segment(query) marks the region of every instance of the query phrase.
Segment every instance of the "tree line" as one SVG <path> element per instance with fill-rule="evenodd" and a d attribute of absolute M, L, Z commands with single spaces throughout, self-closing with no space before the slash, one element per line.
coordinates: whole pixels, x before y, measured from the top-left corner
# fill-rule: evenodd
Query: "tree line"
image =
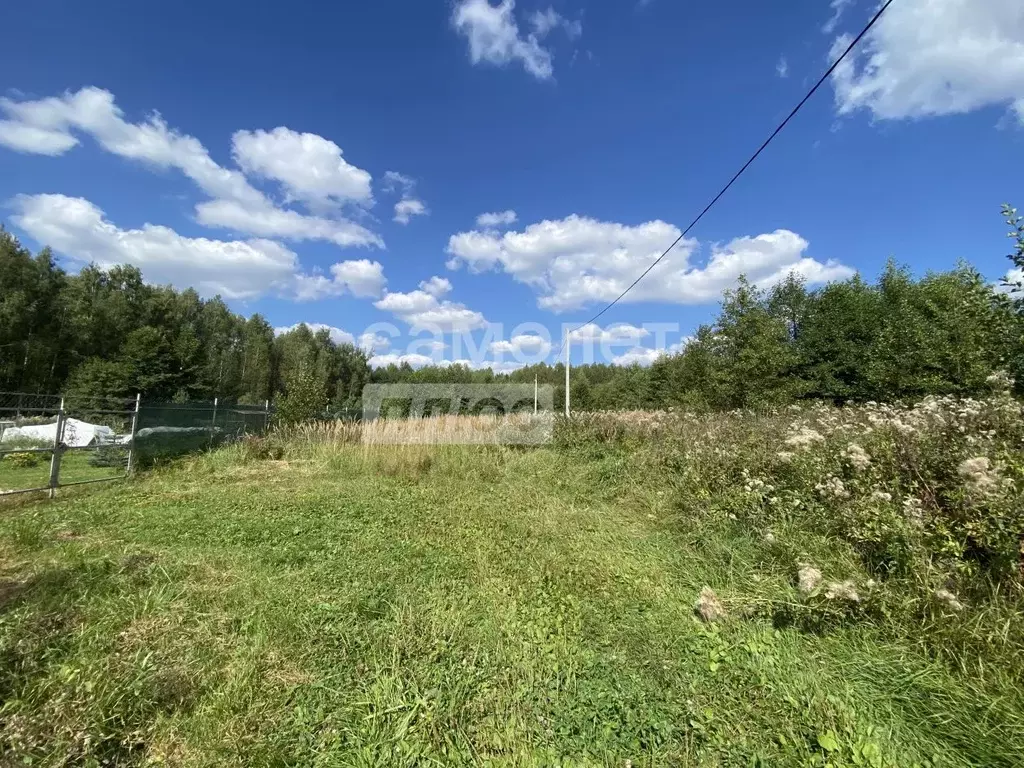
<path fill-rule="evenodd" d="M 765 291 L 741 279 L 736 289 L 726 292 L 715 322 L 701 326 L 680 353 L 662 356 L 648 367 L 592 364 L 573 367 L 570 398 L 574 410 L 608 410 L 665 408 L 726 409 L 784 405 L 804 398 L 836 402 L 913 400 L 928 395 L 978 396 L 991 391 L 990 375 L 1002 370 L 1015 380 L 1018 393 L 1024 394 L 1024 271 L 1020 280 L 992 286 L 969 264 L 915 279 L 908 270 L 891 261 L 873 284 L 858 276 L 811 290 L 795 275 Z M 557 410 L 564 404 L 564 366 L 541 363 L 504 375 L 455 367 L 391 367 L 374 372 L 374 380 L 443 383 L 508 381 L 552 385 Z M 1008 206 L 1003 209 L 1015 247 L 1009 258 L 1016 270 L 1024 270 L 1024 219 Z"/>
<path fill-rule="evenodd" d="M 279 336 L 259 313 L 246 318 L 232 312 L 219 297 L 205 301 L 194 291 L 146 285 L 138 268 L 120 265 L 107 270 L 91 265 L 72 275 L 60 268 L 48 247 L 33 256 L 11 233 L 0 229 L 0 391 L 64 394 L 74 398 L 131 397 L 140 392 L 149 400 L 183 402 L 220 400 L 261 405 L 267 400 L 287 403 L 288 395 L 324 407 L 333 402 L 340 407 L 355 405 L 370 374 L 366 353 L 351 345 L 334 344 L 326 330 L 315 333 L 305 326 Z"/>
<path fill-rule="evenodd" d="M 834 402 L 915 400 L 927 395 L 979 396 L 991 391 L 990 375 L 1000 370 L 1024 384 L 1024 305 L 1009 292 L 990 285 L 970 265 L 916 279 L 905 269 L 891 262 L 873 284 L 858 276 L 811 291 L 793 275 L 766 291 L 741 279 L 737 288 L 726 292 L 716 320 L 700 327 L 680 352 L 662 356 L 648 367 L 595 364 L 574 366 L 571 373 L 571 402 L 574 410 L 705 409 L 753 408 L 783 405 L 807 398 Z M 553 385 L 556 410 L 564 404 L 564 365 L 531 365 L 504 376 L 457 367 L 385 368 L 374 373 L 375 380 L 441 383 L 509 381 Z"/>
<path fill-rule="evenodd" d="M 1003 369 L 1024 386 L 1024 285 L 992 286 L 969 264 L 919 278 L 891 262 L 873 283 L 858 276 L 813 290 L 793 275 L 766 291 L 744 281 L 726 293 L 715 321 L 700 327 L 680 353 L 663 356 L 648 367 L 592 364 L 573 367 L 571 396 L 574 409 L 733 408 L 779 405 L 810 397 L 834 402 L 909 399 L 931 394 L 977 395 L 987 390 L 991 372 Z M 131 396 L 140 391 L 147 399 L 183 402 L 214 399 L 257 404 L 272 400 L 286 418 L 299 419 L 327 412 L 349 412 L 358 408 L 365 383 L 534 383 L 553 385 L 558 410 L 564 402 L 564 365 L 534 364 L 505 375 L 458 366 L 413 368 L 406 364 L 370 370 L 367 353 L 350 344 L 335 344 L 326 330 L 314 332 L 304 325 L 279 336 L 260 314 L 245 318 L 232 312 L 220 298 L 204 300 L 194 291 L 146 285 L 136 267 L 120 266 L 105 270 L 90 264 L 75 275 L 62 270 L 47 247 L 34 256 L 8 232 L 0 230 L 0 391 L 60 393 L 74 397 Z M 1010 207 L 1003 209 L 1015 244 L 1010 258 L 1016 268 L 1024 269 L 1024 220 Z"/>

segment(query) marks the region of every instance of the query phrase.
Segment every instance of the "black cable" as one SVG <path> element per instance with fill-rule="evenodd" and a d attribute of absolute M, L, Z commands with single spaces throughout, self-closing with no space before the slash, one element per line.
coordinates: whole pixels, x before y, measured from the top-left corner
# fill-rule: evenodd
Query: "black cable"
<path fill-rule="evenodd" d="M 824 83 L 879 19 L 894 0 L 886 0 L 863 29 L 852 41 L 845 50 L 831 65 L 801 100 L 746 162 L 669 247 L 617 297 L 590 319 L 568 333 L 563 340 L 555 359 L 561 354 L 570 334 L 594 322 L 621 300 L 648 274 L 652 271 L 691 230 L 731 187 L 747 169 L 760 155 Z"/>

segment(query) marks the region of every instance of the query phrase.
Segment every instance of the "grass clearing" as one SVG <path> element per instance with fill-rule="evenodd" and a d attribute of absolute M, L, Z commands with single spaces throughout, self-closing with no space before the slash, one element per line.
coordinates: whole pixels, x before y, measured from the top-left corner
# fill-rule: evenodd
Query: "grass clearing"
<path fill-rule="evenodd" d="M 47 453 L 31 454 L 30 453 L 0 455 L 0 490 L 18 490 L 47 487 L 49 482 L 51 454 Z M 121 466 L 94 466 L 89 462 L 94 452 L 81 450 L 67 450 L 62 457 L 60 472 L 60 482 L 66 484 L 124 476 L 124 461 Z"/>
<path fill-rule="evenodd" d="M 988 638 L 983 653 L 942 655 L 930 637 L 947 630 L 946 649 L 965 636 L 964 623 L 1016 633 L 1021 625 L 1000 623 L 1020 606 L 1016 591 L 965 616 L 938 615 L 929 631 L 903 616 L 816 613 L 793 586 L 796 559 L 812 559 L 828 579 L 867 578 L 862 561 L 847 539 L 796 520 L 773 522 L 773 540 L 683 471 L 665 475 L 652 455 L 618 443 L 590 441 L 580 447 L 422 446 L 373 448 L 337 443 L 287 444 L 282 459 L 250 461 L 242 448 L 227 448 L 147 475 L 129 484 L 67 492 L 54 502 L 20 501 L 0 505 L 0 689 L 3 755 L 41 765 L 571 765 L 1017 765 L 1024 750 L 1024 695 L 1019 688 L 1020 638 Z M 702 623 L 693 606 L 703 586 L 711 586 L 730 614 L 722 623 Z"/>

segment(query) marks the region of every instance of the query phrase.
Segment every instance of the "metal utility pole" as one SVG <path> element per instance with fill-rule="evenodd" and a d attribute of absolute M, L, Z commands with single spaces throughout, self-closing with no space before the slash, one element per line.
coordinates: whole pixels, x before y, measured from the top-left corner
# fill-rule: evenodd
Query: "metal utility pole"
<path fill-rule="evenodd" d="M 565 416 L 568 418 L 570 414 L 570 338 L 567 330 L 565 337 Z"/>

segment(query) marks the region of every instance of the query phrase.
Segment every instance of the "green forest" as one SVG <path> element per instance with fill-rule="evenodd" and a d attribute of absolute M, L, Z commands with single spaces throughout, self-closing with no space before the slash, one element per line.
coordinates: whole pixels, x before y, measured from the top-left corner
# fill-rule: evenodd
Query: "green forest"
<path fill-rule="evenodd" d="M 793 277 L 764 291 L 744 281 L 724 295 L 716 321 L 700 327 L 682 352 L 664 356 L 648 367 L 589 364 L 573 369 L 572 402 L 574 410 L 641 409 L 677 407 L 723 409 L 771 406 L 811 398 L 835 402 L 912 399 L 931 394 L 975 395 L 985 391 L 993 371 L 1002 371 L 1024 384 L 1024 285 L 991 285 L 969 264 L 917 278 L 892 261 L 873 283 L 859 276 L 812 290 Z M 204 300 L 194 291 L 146 285 L 139 270 L 128 265 L 105 270 L 91 265 L 72 275 L 61 268 L 47 247 L 34 255 L 10 233 L 0 229 L 0 390 L 88 397 L 142 395 L 147 399 L 179 402 L 221 400 L 249 403 L 274 402 L 287 417 L 358 408 L 361 390 L 367 382 L 484 383 L 495 381 L 553 384 L 557 408 L 564 402 L 564 369 L 561 363 L 530 365 L 508 375 L 453 366 L 369 368 L 367 353 L 349 344 L 335 344 L 325 329 L 315 333 L 303 326 L 279 336 L 258 313 L 247 318 L 232 312 L 220 298 Z M 1014 246 L 1008 260 L 1017 268 L 1024 267 L 1024 222 L 1013 208 L 1003 208 Z"/>

